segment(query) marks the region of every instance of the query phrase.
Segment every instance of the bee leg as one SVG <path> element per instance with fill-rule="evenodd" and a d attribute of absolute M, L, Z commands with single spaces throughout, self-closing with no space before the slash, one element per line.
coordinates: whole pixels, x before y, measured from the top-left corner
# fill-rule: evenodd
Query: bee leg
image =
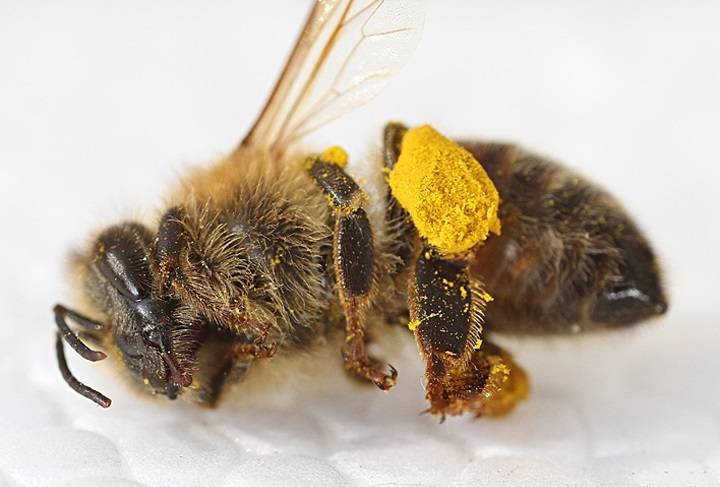
<path fill-rule="evenodd" d="M 383 390 L 387 390 L 394 385 L 398 372 L 391 366 L 389 375 L 379 370 L 376 365 L 376 361 L 370 358 L 366 349 L 365 328 L 362 318 L 363 309 L 369 300 L 373 277 L 373 263 L 374 259 L 372 235 L 369 221 L 364 210 L 360 209 L 349 215 L 339 217 L 336 222 L 334 244 L 334 252 L 335 270 L 346 318 L 346 340 L 343 355 L 346 368 L 355 373 L 370 380 Z"/>
<path fill-rule="evenodd" d="M 400 155 L 402 140 L 408 129 L 405 125 L 395 122 L 391 122 L 386 124 L 383 131 L 383 143 L 382 152 L 383 162 L 386 168 L 393 169 Z"/>
<path fill-rule="evenodd" d="M 308 167 L 308 171 L 315 181 L 324 191 L 336 216 L 333 247 L 335 273 L 341 302 L 344 309 L 346 320 L 346 339 L 343 355 L 346 369 L 371 381 L 381 389 L 385 391 L 394 385 L 398 372 L 391 366 L 389 375 L 380 370 L 376 361 L 369 356 L 365 342 L 365 327 L 363 321 L 363 311 L 369 301 L 373 286 L 375 257 L 372 229 L 366 212 L 362 207 L 367 197 L 354 180 L 336 163 L 324 160 L 321 156 L 314 159 Z"/>
<path fill-rule="evenodd" d="M 234 355 L 246 355 L 255 358 L 269 358 L 275 355 L 277 348 L 277 343 L 274 342 L 269 344 L 259 343 L 239 343 L 234 346 L 233 351 Z"/>
<path fill-rule="evenodd" d="M 408 213 L 394 197 L 389 185 L 386 190 L 386 201 L 385 224 L 388 240 L 387 251 L 401 260 L 401 264 L 395 267 L 394 275 L 400 274 L 411 267 L 414 253 L 416 248 L 417 232 Z M 392 122 L 386 125 L 383 134 L 383 146 L 382 151 L 383 163 L 386 170 L 392 170 L 397 162 L 400 153 L 402 140 L 408 129 L 404 125 Z"/>
<path fill-rule="evenodd" d="M 198 392 L 197 400 L 203 405 L 212 408 L 216 407 L 227 384 L 235 382 L 241 378 L 249 369 L 252 359 L 247 360 L 247 354 L 242 361 L 243 354 L 240 354 L 234 346 L 221 353 L 221 358 L 216 367 L 208 376 L 202 387 Z"/>
<path fill-rule="evenodd" d="M 200 301 L 198 306 L 212 316 L 214 312 L 220 314 L 228 310 L 214 308 L 203 304 L 201 297 L 194 295 L 192 291 L 188 289 L 187 283 L 211 277 L 213 273 L 212 268 L 203 261 L 198 262 L 201 267 L 200 274 L 195 276 L 187 274 L 189 268 L 187 254 L 188 242 L 192 240 L 184 224 L 187 214 L 183 207 L 171 207 L 161 218 L 157 237 L 152 255 L 154 267 L 161 278 L 162 285 L 167 289 L 175 286 L 175 290 L 186 296 L 191 295 L 190 301 Z M 254 337 L 254 343 L 259 344 L 265 343 L 272 328 L 272 324 L 250 319 L 239 319 L 233 324 L 247 331 L 247 334 Z"/>
<path fill-rule="evenodd" d="M 468 412 L 478 415 L 496 415 L 508 412 L 527 395 L 527 380 L 523 371 L 515 365 L 509 354 L 482 340 L 482 328 L 486 305 L 490 298 L 484 291 L 481 284 L 470 276 L 467 264 L 464 260 L 453 260 L 441 258 L 431 247 L 425 247 L 417 260 L 410 290 L 410 328 L 414 333 L 421 355 L 426 363 L 426 397 L 430 404 L 429 412 L 442 418 L 446 415 L 456 415 Z"/>
<path fill-rule="evenodd" d="M 263 359 L 273 357 L 277 350 L 277 344 L 273 343 L 268 345 L 255 343 L 240 339 L 228 339 L 215 337 L 206 342 L 199 358 L 200 365 L 195 375 L 193 391 L 194 395 L 194 400 L 204 406 L 212 408 L 216 406 L 221 398 L 227 385 L 239 382 L 249 370 L 256 359 Z"/>
<path fill-rule="evenodd" d="M 179 207 L 172 207 L 163 216 L 160 223 L 152 257 L 156 268 L 162 280 L 163 285 L 168 287 L 175 281 L 182 281 L 185 277 L 181 270 L 180 259 L 187 237 L 186 231 L 182 222 L 185 216 L 184 210 Z"/>

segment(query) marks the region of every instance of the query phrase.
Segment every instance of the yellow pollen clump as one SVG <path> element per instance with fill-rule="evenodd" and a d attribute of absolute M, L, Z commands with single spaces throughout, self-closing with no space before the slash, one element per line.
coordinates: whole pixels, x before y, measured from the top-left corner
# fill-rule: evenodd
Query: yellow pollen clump
<path fill-rule="evenodd" d="M 484 301 L 489 303 L 490 302 L 494 301 L 494 299 L 490 294 L 485 291 L 482 292 L 482 297 Z"/>
<path fill-rule="evenodd" d="M 478 338 L 474 344 L 473 347 L 474 350 L 479 350 L 481 347 L 483 342 L 482 339 Z"/>
<path fill-rule="evenodd" d="M 324 150 L 319 158 L 322 160 L 329 163 L 334 164 L 342 168 L 346 167 L 348 160 L 348 154 L 342 147 L 338 146 L 333 146 Z"/>
<path fill-rule="evenodd" d="M 497 190 L 485 171 L 471 153 L 439 133 L 428 124 L 408 130 L 403 139 L 399 158 L 388 179 L 393 195 L 409 213 L 419 233 L 432 245 L 445 253 L 452 254 L 465 252 L 486 239 L 489 232 L 500 234 L 500 221 L 497 214 L 500 199 Z"/>
<path fill-rule="evenodd" d="M 510 374 L 510 367 L 504 363 L 498 363 L 493 365 L 492 366 L 490 372 L 490 376 L 497 376 L 502 377 L 502 382 L 504 382 Z"/>
<path fill-rule="evenodd" d="M 486 387 L 484 404 L 482 406 L 482 416 L 501 416 L 511 411 L 521 401 L 527 398 L 529 393 L 529 382 L 526 374 L 506 353 L 499 356 L 489 356 L 490 369 Z"/>
<path fill-rule="evenodd" d="M 411 331 L 415 331 L 418 327 L 420 323 L 420 321 L 418 320 L 411 320 L 408 324 L 408 329 Z"/>

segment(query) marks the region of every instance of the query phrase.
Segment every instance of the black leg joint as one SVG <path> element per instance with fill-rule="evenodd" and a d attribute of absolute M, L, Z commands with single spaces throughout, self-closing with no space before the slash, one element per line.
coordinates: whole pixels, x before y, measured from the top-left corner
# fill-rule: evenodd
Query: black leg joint
<path fill-rule="evenodd" d="M 364 194 L 358 185 L 342 168 L 335 164 L 324 161 L 318 158 L 313 163 L 310 167 L 309 173 L 320 187 L 329 199 L 331 205 L 334 210 L 344 212 L 350 212 L 360 207 L 364 201 Z"/>

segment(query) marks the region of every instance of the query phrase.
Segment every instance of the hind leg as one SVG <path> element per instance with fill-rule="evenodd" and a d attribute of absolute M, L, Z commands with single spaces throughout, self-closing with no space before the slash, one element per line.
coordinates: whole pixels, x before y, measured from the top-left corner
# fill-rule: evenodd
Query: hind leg
<path fill-rule="evenodd" d="M 420 354 L 426 365 L 426 397 L 430 403 L 429 412 L 443 418 L 446 414 L 455 415 L 467 412 L 477 415 L 497 416 L 509 412 L 516 404 L 527 396 L 528 386 L 527 377 L 522 369 L 516 365 L 509 354 L 493 344 L 483 343 L 482 336 L 486 305 L 490 298 L 482 288 L 480 281 L 471 277 L 466 259 L 462 256 L 449 256 L 439 253 L 420 239 L 408 214 L 400 205 L 388 187 L 386 198 L 386 223 L 392 240 L 388 250 L 401 259 L 402 264 L 396 272 L 402 280 L 406 270 L 409 274 L 409 293 L 410 328 L 414 333 Z M 394 169 L 407 128 L 400 124 L 392 123 L 386 126 L 383 137 L 383 163 L 388 170 Z"/>
<path fill-rule="evenodd" d="M 427 246 L 416 261 L 409 294 L 410 321 L 409 328 L 414 332 L 420 353 L 426 365 L 426 397 L 430 403 L 429 412 L 442 418 L 446 415 L 457 415 L 468 412 L 477 415 L 502 415 L 512 410 L 515 404 L 527 396 L 528 385 L 526 375 L 514 362 L 509 354 L 491 343 L 484 343 L 482 339 L 483 319 L 489 297 L 478 281 L 470 277 L 466 262 L 459 260 L 450 260 L 443 258 Z"/>

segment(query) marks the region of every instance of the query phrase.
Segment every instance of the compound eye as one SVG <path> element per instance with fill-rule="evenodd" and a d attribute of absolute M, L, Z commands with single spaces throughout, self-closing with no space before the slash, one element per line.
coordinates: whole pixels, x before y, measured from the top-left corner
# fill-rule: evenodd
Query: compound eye
<path fill-rule="evenodd" d="M 99 237 L 96 254 L 96 263 L 98 268 L 107 281 L 125 298 L 132 301 L 139 301 L 147 297 L 150 279 L 147 244 L 135 225 L 120 225 L 109 229 Z"/>

